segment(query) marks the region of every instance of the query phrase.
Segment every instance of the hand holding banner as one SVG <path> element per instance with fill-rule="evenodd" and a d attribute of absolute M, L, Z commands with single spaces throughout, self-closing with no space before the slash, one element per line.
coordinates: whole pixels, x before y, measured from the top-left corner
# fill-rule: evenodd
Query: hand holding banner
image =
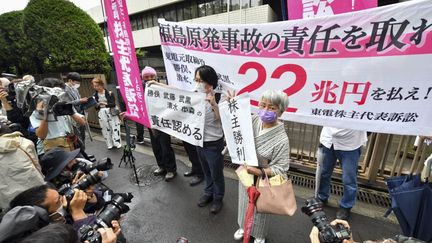
<path fill-rule="evenodd" d="M 248 92 L 226 101 L 219 103 L 219 108 L 223 130 L 231 159 L 232 162 L 238 164 L 245 164 L 253 166 L 258 166 L 258 162 L 256 154 L 252 125 L 251 114 L 250 100 Z"/>
<path fill-rule="evenodd" d="M 201 93 L 185 91 L 165 86 L 161 86 L 157 84 L 154 84 L 146 87 L 146 92 L 145 97 L 148 108 L 148 113 L 151 123 L 151 128 L 159 130 L 186 142 L 202 147 L 203 145 L 203 134 L 205 114 L 205 94 Z"/>

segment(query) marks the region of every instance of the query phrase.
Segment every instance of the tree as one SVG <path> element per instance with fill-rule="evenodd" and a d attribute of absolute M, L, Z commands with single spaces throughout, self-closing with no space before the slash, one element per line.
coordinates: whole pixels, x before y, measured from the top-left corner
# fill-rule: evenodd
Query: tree
<path fill-rule="evenodd" d="M 0 68 L 4 71 L 12 73 L 21 74 L 26 72 L 30 72 L 34 71 L 34 66 L 29 58 L 28 47 L 29 49 L 29 43 L 23 31 L 22 25 L 23 11 L 13 11 L 0 15 Z"/>
<path fill-rule="evenodd" d="M 110 67 L 108 62 L 109 56 L 105 48 L 102 32 L 99 27 L 90 16 L 72 3 L 65 0 L 30 0 L 27 6 L 24 10 L 23 27 L 25 33 L 31 45 L 30 50 L 34 58 L 33 60 L 39 73 L 54 72 L 62 72 L 75 71 L 85 73 L 107 73 Z"/>

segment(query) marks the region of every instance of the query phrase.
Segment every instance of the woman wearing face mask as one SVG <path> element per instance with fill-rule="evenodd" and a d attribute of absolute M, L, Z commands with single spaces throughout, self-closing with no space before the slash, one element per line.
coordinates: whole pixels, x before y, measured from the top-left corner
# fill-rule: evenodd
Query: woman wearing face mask
<path fill-rule="evenodd" d="M 216 99 L 216 95 L 214 91 L 218 84 L 218 77 L 216 72 L 212 67 L 205 65 L 196 68 L 195 74 L 196 90 L 206 94 L 206 104 L 204 130 L 204 140 L 203 147 L 197 147 L 198 156 L 202 166 L 206 183 L 203 194 L 198 202 L 198 207 L 203 207 L 212 202 L 210 209 L 210 213 L 217 214 L 221 209 L 223 204 L 222 201 L 224 196 L 225 188 L 223 169 L 223 156 L 221 153 L 224 147 L 222 124 L 220 118 L 218 105 Z"/>
<path fill-rule="evenodd" d="M 268 90 L 263 94 L 259 104 L 259 110 L 258 115 L 253 115 L 252 118 L 253 131 L 257 155 L 259 163 L 259 167 L 246 166 L 247 172 L 252 175 L 261 176 L 265 173 L 269 177 L 276 175 L 280 175 L 287 179 L 287 172 L 289 168 L 289 141 L 282 122 L 279 122 L 278 119 L 288 106 L 288 97 L 284 92 L 275 90 Z M 238 221 L 239 229 L 234 233 L 234 240 L 242 240 L 244 233 L 244 225 L 245 215 L 248 205 L 248 196 L 246 192 L 246 187 L 239 181 L 239 192 Z M 253 226 L 250 234 L 255 238 L 255 243 L 264 243 L 266 235 L 268 230 L 267 215 L 255 212 L 254 217 Z"/>

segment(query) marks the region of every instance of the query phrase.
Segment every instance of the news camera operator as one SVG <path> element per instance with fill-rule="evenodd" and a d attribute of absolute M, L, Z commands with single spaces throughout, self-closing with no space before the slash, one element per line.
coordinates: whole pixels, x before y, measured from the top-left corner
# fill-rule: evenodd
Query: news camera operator
<path fill-rule="evenodd" d="M 13 81 L 6 86 L 2 85 L 0 88 L 0 100 L 2 109 L 6 112 L 6 116 L 8 121 L 15 123 L 20 125 L 20 131 L 26 138 L 31 140 L 36 146 L 37 141 L 37 137 L 34 132 L 34 130 L 31 125 L 29 118 L 24 115 L 20 108 L 17 107 L 16 102 L 16 95 Z M 5 77 L 1 79 L 6 79 Z"/>
<path fill-rule="evenodd" d="M 72 106 L 67 106 L 64 101 L 59 101 L 52 104 L 53 95 L 47 100 L 41 100 L 36 104 L 36 108 L 32 113 L 30 117 L 31 124 L 35 128 L 35 132 L 39 139 L 43 140 L 43 147 L 46 152 L 55 147 L 60 147 L 65 150 L 70 151 L 74 149 L 74 141 L 72 126 L 73 121 L 84 127 L 86 122 L 82 115 L 76 112 Z M 51 88 L 56 87 L 64 87 L 64 83 L 62 86 L 62 81 L 54 78 L 46 78 L 39 83 L 40 86 Z M 53 116 L 55 112 L 62 113 L 58 116 Z"/>

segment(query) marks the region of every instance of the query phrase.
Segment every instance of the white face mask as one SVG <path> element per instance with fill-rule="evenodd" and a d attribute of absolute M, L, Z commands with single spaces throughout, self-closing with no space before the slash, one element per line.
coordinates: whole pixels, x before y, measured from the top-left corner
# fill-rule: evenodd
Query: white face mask
<path fill-rule="evenodd" d="M 75 83 L 75 85 L 74 83 L 72 87 L 76 89 L 79 89 L 80 85 L 79 83 Z"/>
<path fill-rule="evenodd" d="M 199 92 L 206 93 L 206 90 L 205 85 L 207 85 L 203 82 L 196 82 L 195 85 L 195 89 Z"/>

